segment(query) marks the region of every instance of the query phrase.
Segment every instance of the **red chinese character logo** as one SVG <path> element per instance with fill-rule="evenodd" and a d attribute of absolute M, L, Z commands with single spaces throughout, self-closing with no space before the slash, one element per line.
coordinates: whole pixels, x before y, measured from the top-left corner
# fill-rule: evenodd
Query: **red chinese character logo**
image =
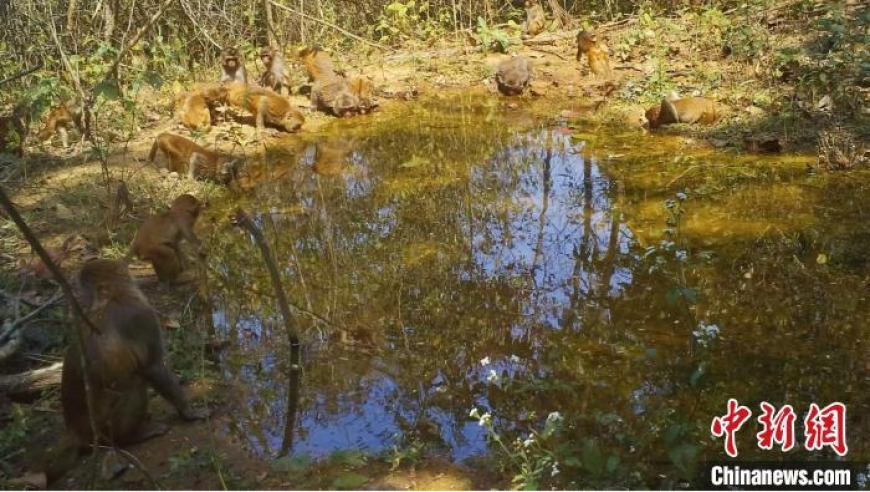
<path fill-rule="evenodd" d="M 820 410 L 817 404 L 812 403 L 804 421 L 805 431 L 805 448 L 809 451 L 822 449 L 826 446 L 830 446 L 839 456 L 845 456 L 849 450 L 846 441 L 846 406 L 840 402 L 835 402 Z"/>
<path fill-rule="evenodd" d="M 728 455 L 736 458 L 738 454 L 736 444 L 735 434 L 753 414 L 748 407 L 742 406 L 734 399 L 729 399 L 728 404 L 728 411 L 726 415 L 714 418 L 711 425 L 711 431 L 714 437 L 720 437 L 725 435 L 725 450 Z"/>
<path fill-rule="evenodd" d="M 793 448 L 795 444 L 794 423 L 796 419 L 796 415 L 792 406 L 788 405 L 783 406 L 780 411 L 775 413 L 775 407 L 766 402 L 762 402 L 760 405 L 764 413 L 758 417 L 758 421 L 764 428 L 757 435 L 758 445 L 760 449 L 768 450 L 772 449 L 774 443 L 779 444 L 783 452 L 787 452 Z"/>

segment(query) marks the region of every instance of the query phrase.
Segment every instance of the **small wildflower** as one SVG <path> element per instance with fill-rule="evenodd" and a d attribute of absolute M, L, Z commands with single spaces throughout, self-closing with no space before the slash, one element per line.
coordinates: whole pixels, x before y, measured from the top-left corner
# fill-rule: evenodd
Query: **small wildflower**
<path fill-rule="evenodd" d="M 559 467 L 558 466 L 558 462 L 554 462 L 552 466 L 551 477 L 554 477 L 560 473 Z"/>
<path fill-rule="evenodd" d="M 487 377 L 487 381 L 490 382 L 498 382 L 500 378 L 499 377 L 498 373 L 494 370 L 491 369 Z"/>
<path fill-rule="evenodd" d="M 525 448 L 527 448 L 531 446 L 535 442 L 534 437 L 534 435 L 530 434 L 522 443 Z"/>
<path fill-rule="evenodd" d="M 480 362 L 482 366 L 486 366 L 490 364 L 491 361 L 489 356 L 487 356 L 480 360 Z"/>
<path fill-rule="evenodd" d="M 676 192 L 676 198 L 680 201 L 684 201 L 688 198 L 687 197 L 686 193 L 682 192 L 678 192 L 677 194 Z"/>
<path fill-rule="evenodd" d="M 510 357 L 510 361 L 513 363 L 519 363 L 521 360 L 522 359 L 518 356 L 513 354 Z"/>
<path fill-rule="evenodd" d="M 684 250 L 679 250 L 675 252 L 675 256 L 677 260 L 682 261 L 686 261 L 688 257 L 688 253 Z"/>
<path fill-rule="evenodd" d="M 478 409 L 475 407 L 473 407 L 468 415 L 472 418 L 480 419 L 480 414 Z"/>
<path fill-rule="evenodd" d="M 488 411 L 481 416 L 480 417 L 479 426 L 485 426 L 490 424 L 492 420 L 492 416 Z"/>
<path fill-rule="evenodd" d="M 675 200 L 669 199 L 665 201 L 665 207 L 670 210 L 676 208 L 677 203 L 676 202 Z"/>
<path fill-rule="evenodd" d="M 547 418 L 547 421 L 552 423 L 559 422 L 563 420 L 563 416 L 558 411 L 554 411 L 549 414 Z"/>

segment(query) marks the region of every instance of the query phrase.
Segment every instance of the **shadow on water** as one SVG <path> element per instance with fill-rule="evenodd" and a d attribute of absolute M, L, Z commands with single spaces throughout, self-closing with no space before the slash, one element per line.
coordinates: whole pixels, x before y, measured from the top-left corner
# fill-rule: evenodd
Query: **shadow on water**
<path fill-rule="evenodd" d="M 701 150 L 673 160 L 678 143 L 634 133 L 592 140 L 522 110 L 512 112 L 496 99 L 430 100 L 376 116 L 336 122 L 332 132 L 310 141 L 291 139 L 268 151 L 256 185 L 241 201 L 258 215 L 286 276 L 285 284 L 306 341 L 301 396 L 292 452 L 319 457 L 345 448 L 376 452 L 417 446 L 459 461 L 494 450 L 469 409 L 491 412 L 497 429 L 512 439 L 542 428 L 548 414 L 558 411 L 571 423 L 560 437 L 583 451 L 582 469 L 591 474 L 590 456 L 601 458 L 600 474 L 640 470 L 639 483 L 655 486 L 658 474 L 685 476 L 696 460 L 722 457 L 722 445 L 709 436 L 710 418 L 723 413 L 728 397 L 757 410 L 759 401 L 792 404 L 800 414 L 811 403 L 845 402 L 849 407 L 852 456 L 868 458 L 868 326 L 866 250 L 870 229 L 855 211 L 870 204 L 858 180 L 806 175 L 802 158 L 789 156 L 760 159 Z M 238 343 L 224 356 L 224 374 L 233 384 L 233 427 L 256 451 L 271 457 L 283 447 L 287 400 L 288 347 L 274 308 L 268 278 L 253 244 L 235 233 L 219 237 L 220 330 Z M 745 432 L 738 443 L 749 457 L 778 458 L 753 449 L 754 432 Z"/>

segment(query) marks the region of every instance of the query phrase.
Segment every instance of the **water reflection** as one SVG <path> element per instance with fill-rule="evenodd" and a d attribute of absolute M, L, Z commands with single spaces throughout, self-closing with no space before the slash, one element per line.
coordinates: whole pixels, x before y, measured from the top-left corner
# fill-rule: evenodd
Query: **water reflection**
<path fill-rule="evenodd" d="M 618 175 L 585 152 L 584 144 L 559 128 L 533 124 L 537 119 L 487 101 L 456 106 L 435 101 L 407 107 L 402 115 L 386 115 L 365 129 L 340 128 L 335 135 L 287 144 L 290 150 L 264 165 L 271 170 L 243 200 L 259 213 L 278 258 L 307 341 L 302 390 L 292 452 L 320 456 L 349 447 L 374 452 L 417 443 L 460 461 L 489 451 L 483 429 L 467 415 L 472 406 L 492 411 L 501 430 L 528 434 L 552 410 L 572 416 L 571 440 L 591 441 L 629 468 L 649 466 L 658 472 L 681 468 L 671 449 L 717 458 L 721 445 L 709 438 L 709 418 L 720 413 L 728 396 L 749 404 L 765 399 L 799 406 L 810 400 L 846 402 L 856 412 L 868 409 L 865 352 L 853 340 L 866 340 L 869 313 L 861 293 L 863 261 L 840 265 L 840 272 L 806 270 L 789 259 L 806 257 L 822 236 L 794 241 L 762 235 L 723 243 L 714 251 L 701 250 L 691 235 L 663 236 L 664 246 L 637 239 L 628 225 L 631 212 L 658 204 L 662 231 L 667 217 L 659 197 L 608 177 Z M 234 429 L 256 450 L 270 456 L 282 448 L 287 400 L 287 347 L 281 331 L 270 327 L 275 318 L 270 285 L 253 246 L 229 233 L 223 240 L 221 330 L 240 341 L 226 356 L 224 370 L 234 389 Z M 699 323 L 719 324 L 722 336 L 701 348 L 694 339 Z M 806 361 L 825 371 L 821 379 L 808 377 Z M 866 455 L 866 442 L 856 437 L 849 449 Z M 833 278 L 847 286 L 842 292 L 829 287 Z M 826 339 L 823 355 L 811 340 Z M 705 228 L 694 223 L 691 234 L 703 234 Z M 638 155 L 632 165 L 649 165 Z"/>

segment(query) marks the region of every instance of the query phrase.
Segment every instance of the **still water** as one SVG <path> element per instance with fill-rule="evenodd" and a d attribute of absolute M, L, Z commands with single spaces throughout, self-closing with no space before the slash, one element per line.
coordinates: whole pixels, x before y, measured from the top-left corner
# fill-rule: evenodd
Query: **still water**
<path fill-rule="evenodd" d="M 722 442 L 710 436 L 710 423 L 734 397 L 757 413 L 760 401 L 792 405 L 801 416 L 810 403 L 844 402 L 848 408 L 850 460 L 870 460 L 870 359 L 868 294 L 870 231 L 870 174 L 834 175 L 806 172 L 814 160 L 804 156 L 755 157 L 728 150 L 715 151 L 682 138 L 559 121 L 557 108 L 538 103 L 512 108 L 494 96 L 472 94 L 428 99 L 387 109 L 379 114 L 334 122 L 320 134 L 288 138 L 268 147 L 263 161 L 250 166 L 256 184 L 226 207 L 241 205 L 254 214 L 274 250 L 304 343 L 302 380 L 296 425 L 287 433 L 289 345 L 257 247 L 238 231 L 226 232 L 213 246 L 224 252 L 214 270 L 221 311 L 216 317 L 219 331 L 234 342 L 223 358 L 222 371 L 232 387 L 233 432 L 266 458 L 284 450 L 317 458 L 348 448 L 373 453 L 412 449 L 458 461 L 503 452 L 469 413 L 473 407 L 492 415 L 494 426 L 508 444 L 543 429 L 548 415 L 557 411 L 567 424 L 555 442 L 578 450 L 582 473 L 596 473 L 588 461 L 602 461 L 600 474 L 617 473 L 653 487 L 661 476 L 683 477 L 699 460 L 722 458 Z M 742 457 L 781 460 L 783 453 L 757 450 L 752 429 L 737 438 Z M 795 450 L 789 457 L 806 460 L 808 453 Z"/>

